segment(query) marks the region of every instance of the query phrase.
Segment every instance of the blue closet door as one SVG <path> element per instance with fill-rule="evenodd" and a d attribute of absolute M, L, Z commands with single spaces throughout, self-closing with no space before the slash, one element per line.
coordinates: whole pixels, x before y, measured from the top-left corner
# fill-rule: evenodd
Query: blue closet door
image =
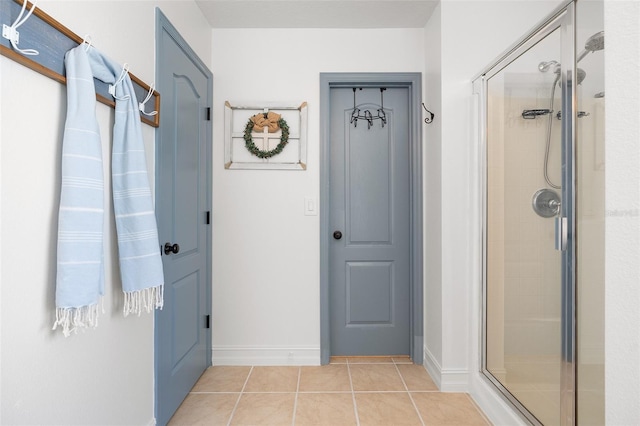
<path fill-rule="evenodd" d="M 411 296 L 410 249 L 410 129 L 409 88 L 386 88 L 383 94 L 386 125 L 379 119 L 373 120 L 370 126 L 365 118 L 352 123 L 354 107 L 354 92 L 352 88 L 334 88 L 330 89 L 331 125 L 330 224 L 331 228 L 330 263 L 331 355 L 410 355 Z M 362 114 L 367 110 L 377 117 L 377 111 L 382 108 L 380 88 L 367 88 L 356 91 L 357 106 Z"/>
<path fill-rule="evenodd" d="M 211 241 L 208 220 L 211 201 L 211 127 L 209 119 L 212 91 L 212 75 L 165 18 L 158 11 L 158 85 L 161 96 L 161 124 L 157 136 L 156 202 L 165 277 L 164 309 L 156 313 L 155 335 L 156 343 L 156 415 L 159 426 L 166 424 L 205 369 L 211 365 L 211 339 L 209 325 L 211 285 Z"/>

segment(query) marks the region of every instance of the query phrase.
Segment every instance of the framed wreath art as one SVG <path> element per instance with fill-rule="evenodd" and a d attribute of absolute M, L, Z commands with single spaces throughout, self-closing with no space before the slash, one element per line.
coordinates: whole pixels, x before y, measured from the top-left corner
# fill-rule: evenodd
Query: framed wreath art
<path fill-rule="evenodd" d="M 291 106 L 232 106 L 228 100 L 225 104 L 225 169 L 273 169 L 306 170 L 307 144 L 306 136 L 307 118 L 307 106 L 306 101 L 297 107 Z"/>

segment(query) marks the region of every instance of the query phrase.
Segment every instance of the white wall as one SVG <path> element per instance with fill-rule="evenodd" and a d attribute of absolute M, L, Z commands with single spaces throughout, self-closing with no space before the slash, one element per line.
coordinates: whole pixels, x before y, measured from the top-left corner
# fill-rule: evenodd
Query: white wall
<path fill-rule="evenodd" d="M 319 72 L 422 72 L 424 68 L 424 38 L 422 29 L 383 30 L 259 29 L 228 30 L 213 29 L 214 135 L 213 335 L 214 365 L 227 363 L 316 364 L 320 363 L 319 228 L 319 216 L 304 216 L 303 205 L 304 197 L 319 198 Z M 228 100 L 235 104 L 259 104 L 266 101 L 297 105 L 306 100 L 309 105 L 309 126 L 308 169 L 304 171 L 257 171 L 225 170 L 223 164 L 223 104 Z"/>
<path fill-rule="evenodd" d="M 640 3 L 633 1 L 605 1 L 606 62 L 605 68 L 606 116 L 606 149 L 605 184 L 606 193 L 605 228 L 605 394 L 606 423 L 612 425 L 640 424 L 640 329 L 640 227 L 640 127 L 638 120 L 640 113 Z"/>
<path fill-rule="evenodd" d="M 2 118 L 0 156 L 0 213 L 1 369 L 2 406 L 0 424 L 135 424 L 139 425 L 152 424 L 154 415 L 153 344 L 153 315 L 123 318 L 121 292 L 116 264 L 113 219 L 109 221 L 106 248 L 106 282 L 105 313 L 101 316 L 98 328 L 65 339 L 59 331 L 51 332 L 54 316 L 55 255 L 60 176 L 61 137 L 65 116 L 66 92 L 63 86 L 1 56 L 0 61 Z M 159 4 L 165 13 L 205 62 L 210 63 L 210 29 L 195 3 L 189 0 L 168 2 L 146 1 L 107 2 L 103 1 L 40 1 L 38 5 L 46 12 L 79 35 L 91 34 L 94 46 L 115 60 L 130 63 L 130 71 L 148 83 L 154 80 L 155 6 Z M 111 127 L 114 111 L 100 104 L 97 111 L 103 142 L 105 160 L 109 159 Z M 143 133 L 149 158 L 153 159 L 154 129 L 144 124 Z M 105 161 L 105 176 L 109 175 L 109 162 Z"/>
<path fill-rule="evenodd" d="M 425 190 L 424 205 L 425 219 L 424 230 L 425 234 L 424 243 L 424 331 L 425 351 L 424 358 L 431 374 L 440 386 L 440 371 L 442 367 L 442 266 L 442 181 L 441 177 L 442 169 L 441 161 L 442 151 L 442 58 L 443 54 L 442 43 L 442 6 L 438 5 L 434 10 L 428 24 L 425 28 L 425 104 L 435 115 L 433 122 L 424 128 L 424 168 Z"/>

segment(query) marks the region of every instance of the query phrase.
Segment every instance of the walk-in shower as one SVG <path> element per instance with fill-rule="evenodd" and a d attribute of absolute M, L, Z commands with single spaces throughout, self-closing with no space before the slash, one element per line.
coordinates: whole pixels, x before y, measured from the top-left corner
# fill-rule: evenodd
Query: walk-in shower
<path fill-rule="evenodd" d="M 604 424 L 603 339 L 604 189 L 604 55 L 595 53 L 605 49 L 601 2 L 568 2 L 482 73 L 473 83 L 480 99 L 481 135 L 483 158 L 483 308 L 482 371 L 489 382 L 532 424 L 557 425 Z"/>

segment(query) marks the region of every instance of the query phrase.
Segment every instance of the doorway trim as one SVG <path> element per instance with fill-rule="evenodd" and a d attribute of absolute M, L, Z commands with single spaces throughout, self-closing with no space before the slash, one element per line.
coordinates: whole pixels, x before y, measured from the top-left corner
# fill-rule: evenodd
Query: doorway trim
<path fill-rule="evenodd" d="M 420 106 L 422 94 L 421 82 L 422 78 L 421 73 L 320 73 L 320 336 L 321 364 L 328 364 L 331 354 L 330 340 L 329 253 L 330 244 L 329 236 L 331 231 L 329 222 L 330 202 L 330 110 L 330 90 L 334 88 L 359 86 L 357 87 L 396 87 L 409 89 L 410 135 L 410 262 L 410 354 L 414 363 L 422 365 L 423 359 L 423 211 L 422 178 L 423 174 L 421 113 Z"/>

